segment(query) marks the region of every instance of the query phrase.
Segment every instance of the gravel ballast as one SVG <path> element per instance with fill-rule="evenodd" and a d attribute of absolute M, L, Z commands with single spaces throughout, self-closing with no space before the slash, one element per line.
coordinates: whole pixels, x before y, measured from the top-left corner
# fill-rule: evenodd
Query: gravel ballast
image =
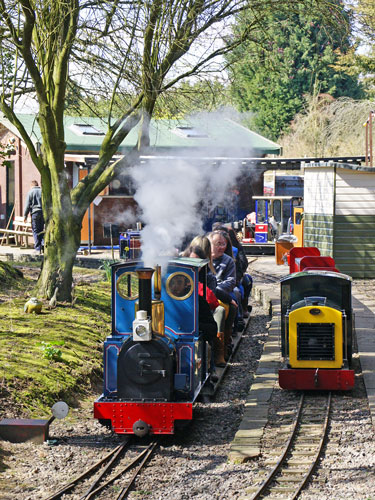
<path fill-rule="evenodd" d="M 244 404 L 252 383 L 263 345 L 267 338 L 267 329 L 270 319 L 261 305 L 253 305 L 252 319 L 220 389 L 213 401 L 197 404 L 194 411 L 194 421 L 174 436 L 165 439 L 136 483 L 128 498 L 133 499 L 167 500 L 202 499 L 239 499 L 246 496 L 246 488 L 252 485 L 266 457 L 262 456 L 243 464 L 233 464 L 227 460 L 230 444 L 241 422 Z M 85 401 L 79 409 L 72 409 L 67 420 L 52 422 L 50 430 L 51 441 L 41 445 L 0 443 L 1 454 L 0 459 L 6 469 L 0 474 L 0 500 L 41 500 L 98 460 L 120 441 L 92 418 L 92 402 L 98 394 L 92 394 L 92 400 Z M 301 499 L 375 499 L 375 442 L 363 382 L 358 373 L 354 392 L 334 399 L 333 415 L 329 440 L 324 456 L 314 476 L 315 481 L 301 494 Z M 285 392 L 275 387 L 270 405 L 270 420 L 275 415 Z M 114 499 L 122 483 L 120 480 L 100 495 L 101 499 Z M 62 498 L 66 499 L 78 499 L 87 488 L 82 485 L 80 489 Z M 269 439 L 272 426 L 266 426 L 265 436 Z M 357 368 L 359 363 L 355 356 Z"/>

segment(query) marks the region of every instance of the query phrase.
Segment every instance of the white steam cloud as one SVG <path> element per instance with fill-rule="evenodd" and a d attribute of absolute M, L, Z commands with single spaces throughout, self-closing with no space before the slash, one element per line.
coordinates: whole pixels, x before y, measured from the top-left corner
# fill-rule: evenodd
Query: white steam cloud
<path fill-rule="evenodd" d="M 111 214 L 107 216 L 109 221 L 110 219 L 113 224 L 117 224 L 120 226 L 132 227 L 139 219 L 135 210 L 132 206 L 131 208 L 129 208 L 124 211 L 114 213 L 112 210 L 110 213 Z"/>
<path fill-rule="evenodd" d="M 208 208 L 212 208 L 224 202 L 229 190 L 235 183 L 240 171 L 240 161 L 237 163 L 225 161 L 221 164 L 212 164 L 212 160 L 187 162 L 186 160 L 166 161 L 161 159 L 151 161 L 135 168 L 132 175 L 136 185 L 136 193 L 134 197 L 142 212 L 142 220 L 146 224 L 141 233 L 143 259 L 146 266 L 154 266 L 176 254 L 176 249 L 180 247 L 185 237 L 190 234 L 196 235 L 202 233 L 202 201 L 204 205 L 206 213 Z"/>

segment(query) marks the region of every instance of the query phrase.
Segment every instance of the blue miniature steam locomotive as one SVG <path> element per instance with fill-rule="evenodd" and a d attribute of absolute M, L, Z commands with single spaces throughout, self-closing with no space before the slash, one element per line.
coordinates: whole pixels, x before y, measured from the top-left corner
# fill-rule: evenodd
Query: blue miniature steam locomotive
<path fill-rule="evenodd" d="M 134 434 L 138 436 L 149 434 L 174 434 L 175 422 L 192 420 L 193 405 L 209 376 L 210 347 L 204 339 L 199 323 L 198 281 L 206 282 L 207 260 L 184 258 L 177 258 L 169 261 L 163 270 L 158 266 L 144 269 L 142 261 L 119 262 L 112 265 L 112 334 L 104 341 L 104 383 L 103 394 L 94 402 L 94 417 L 118 434 Z"/>

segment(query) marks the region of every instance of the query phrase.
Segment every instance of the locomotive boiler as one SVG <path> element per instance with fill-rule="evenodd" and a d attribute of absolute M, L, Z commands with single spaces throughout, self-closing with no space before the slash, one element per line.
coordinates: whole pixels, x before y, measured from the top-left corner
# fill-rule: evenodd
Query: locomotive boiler
<path fill-rule="evenodd" d="M 285 389 L 322 390 L 351 390 L 354 385 L 354 372 L 351 368 L 353 333 L 354 323 L 352 306 L 351 283 L 351 276 L 328 270 L 309 270 L 291 274 L 281 279 L 281 347 L 284 365 L 279 371 L 279 386 Z"/>
<path fill-rule="evenodd" d="M 210 350 L 199 325 L 198 283 L 205 280 L 208 260 L 177 258 L 170 261 L 162 273 L 160 267 L 144 269 L 142 261 L 119 262 L 112 265 L 112 334 L 104 341 L 104 376 L 103 393 L 94 404 L 94 417 L 118 434 L 134 434 L 140 436 L 148 434 L 174 434 L 176 421 L 188 421 L 192 419 L 193 404 L 209 377 Z"/>

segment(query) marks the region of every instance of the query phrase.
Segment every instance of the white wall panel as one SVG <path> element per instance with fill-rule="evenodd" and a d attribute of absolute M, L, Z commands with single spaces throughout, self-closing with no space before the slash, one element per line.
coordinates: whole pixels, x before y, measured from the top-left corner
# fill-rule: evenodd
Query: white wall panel
<path fill-rule="evenodd" d="M 375 215 L 375 173 L 364 172 L 352 170 L 346 170 L 338 167 L 336 177 L 336 215 Z"/>
<path fill-rule="evenodd" d="M 333 167 L 310 167 L 312 168 L 305 167 L 304 180 L 304 212 L 307 214 L 317 214 L 334 215 L 334 171 Z"/>

